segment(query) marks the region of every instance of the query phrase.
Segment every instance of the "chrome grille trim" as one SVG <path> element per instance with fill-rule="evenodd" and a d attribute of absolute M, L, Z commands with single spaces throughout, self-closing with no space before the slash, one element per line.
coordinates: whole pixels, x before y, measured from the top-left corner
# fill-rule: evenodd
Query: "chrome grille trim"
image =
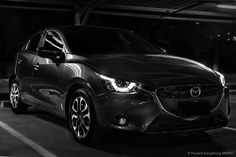
<path fill-rule="evenodd" d="M 201 89 L 201 95 L 199 95 L 199 97 L 203 97 L 215 95 L 219 94 L 223 91 L 223 87 L 219 85 L 211 84 L 193 84 L 189 85 L 183 85 L 169 86 L 161 87 L 156 89 L 156 93 L 159 97 L 168 98 L 188 98 L 192 97 L 190 93 L 191 88 L 197 87 Z"/>
<path fill-rule="evenodd" d="M 224 96 L 225 87 L 218 85 L 210 84 L 206 84 L 202 85 L 201 83 L 201 85 L 197 84 L 192 84 L 190 85 L 186 85 L 189 86 L 204 86 L 206 85 L 215 86 L 220 89 L 219 94 L 218 92 L 215 96 L 219 95 L 218 96 L 218 97 L 216 101 L 217 101 L 213 108 L 209 111 L 212 112 L 218 108 L 222 101 Z M 187 120 L 187 119 L 183 117 L 185 116 L 178 115 L 174 113 L 170 112 L 172 111 L 167 111 L 169 110 L 165 108 L 165 104 L 164 106 L 163 103 L 159 97 L 158 94 L 157 90 L 161 88 L 164 88 L 162 87 L 158 88 L 155 91 L 155 95 L 157 103 L 160 104 L 161 109 L 165 112 L 175 117 L 181 118 Z M 187 86 L 185 85 L 178 85 L 181 86 Z M 179 99 L 177 98 L 171 98 L 174 99 Z M 204 98 L 203 96 L 202 98 Z M 166 99 L 168 99 L 167 97 Z"/>

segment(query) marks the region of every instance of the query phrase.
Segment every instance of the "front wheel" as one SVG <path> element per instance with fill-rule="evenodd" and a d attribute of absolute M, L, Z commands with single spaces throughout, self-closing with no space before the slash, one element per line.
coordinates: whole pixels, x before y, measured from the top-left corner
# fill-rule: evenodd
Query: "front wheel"
<path fill-rule="evenodd" d="M 78 142 L 82 144 L 91 145 L 98 144 L 98 140 L 100 143 L 100 138 L 99 129 L 97 123 L 95 111 L 91 100 L 85 90 L 81 89 L 79 89 L 74 92 L 70 100 L 69 109 L 68 119 L 69 125 L 73 135 Z"/>
<path fill-rule="evenodd" d="M 18 113 L 22 113 L 26 111 L 27 110 L 27 106 L 21 102 L 20 92 L 18 83 L 17 83 L 16 79 L 11 82 L 10 91 L 10 96 L 11 108 L 13 112 Z"/>

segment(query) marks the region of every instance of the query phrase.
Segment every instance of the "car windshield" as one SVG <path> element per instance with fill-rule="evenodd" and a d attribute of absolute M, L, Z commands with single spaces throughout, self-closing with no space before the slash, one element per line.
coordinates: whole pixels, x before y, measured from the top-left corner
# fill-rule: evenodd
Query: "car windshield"
<path fill-rule="evenodd" d="M 87 30 L 83 30 L 69 31 L 65 32 L 65 36 L 70 49 L 73 54 L 82 55 L 86 55 L 118 54 L 158 54 L 163 53 L 159 50 L 141 38 L 127 31 L 118 31 L 101 29 L 85 29 Z"/>

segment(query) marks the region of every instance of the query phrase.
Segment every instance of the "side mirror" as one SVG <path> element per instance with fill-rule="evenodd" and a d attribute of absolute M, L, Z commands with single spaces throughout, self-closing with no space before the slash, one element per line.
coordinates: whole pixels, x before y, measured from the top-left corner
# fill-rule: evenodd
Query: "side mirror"
<path fill-rule="evenodd" d="M 63 58 L 64 54 L 61 50 L 54 51 L 52 50 L 46 50 L 45 48 L 41 47 L 37 49 L 38 53 L 38 54 L 40 57 L 52 59 L 52 60 L 57 62 L 58 61 L 59 61 Z"/>

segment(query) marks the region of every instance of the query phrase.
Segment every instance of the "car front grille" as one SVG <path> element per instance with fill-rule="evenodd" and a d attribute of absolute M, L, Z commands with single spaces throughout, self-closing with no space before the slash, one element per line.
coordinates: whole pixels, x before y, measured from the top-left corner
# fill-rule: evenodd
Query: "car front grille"
<path fill-rule="evenodd" d="M 192 97 L 190 93 L 190 90 L 195 87 L 199 87 L 201 90 L 201 95 L 200 93 L 199 97 L 204 97 L 214 95 L 216 95 L 222 92 L 222 87 L 215 85 L 187 85 L 185 86 L 170 86 L 166 87 L 158 88 L 156 92 L 159 97 L 172 98 L 188 98 Z"/>
<path fill-rule="evenodd" d="M 223 89 L 221 86 L 213 85 L 183 85 L 181 86 L 171 86 L 159 88 L 156 91 L 156 93 L 161 102 L 161 103 L 165 110 L 176 115 L 181 116 L 203 115 L 207 114 L 217 106 L 220 100 Z M 195 91 L 191 93 L 191 90 L 195 90 Z"/>

